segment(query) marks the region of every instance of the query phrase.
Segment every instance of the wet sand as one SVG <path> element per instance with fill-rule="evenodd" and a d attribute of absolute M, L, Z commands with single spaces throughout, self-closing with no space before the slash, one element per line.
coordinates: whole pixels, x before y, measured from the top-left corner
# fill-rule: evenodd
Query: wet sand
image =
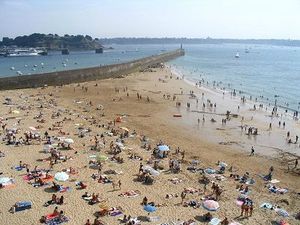
<path fill-rule="evenodd" d="M 80 153 L 76 154 L 73 150 L 63 152 L 74 159 L 55 165 L 51 175 L 71 166 L 80 172 L 75 175 L 71 175 L 71 179 L 63 184 L 73 189 L 65 194 L 65 204 L 59 207 L 71 221 L 67 224 L 84 224 L 89 217 L 93 222 L 95 212 L 99 210 L 99 205 L 90 206 L 81 197 L 85 190 L 76 190 L 75 181 L 83 181 L 89 185 L 86 191 L 98 193 L 106 200 L 109 207 L 120 206 L 125 214 L 143 219 L 147 214 L 140 204 L 144 196 L 158 204 L 166 204 L 150 215 L 160 217 L 158 222 L 142 222 L 142 224 L 159 224 L 172 221 L 193 219 L 200 224 L 199 217 L 208 211 L 201 207 L 196 209 L 180 206 L 181 198 L 165 199 L 167 193 L 180 194 L 184 188 L 190 187 L 203 190 L 203 185 L 198 182 L 201 175 L 189 172 L 187 168 L 192 160 L 200 160 L 199 168 L 217 168 L 216 162 L 220 160 L 233 167 L 241 175 L 248 171 L 256 182 L 249 197 L 254 201 L 254 212 L 251 218 L 239 217 L 240 209 L 235 202 L 240 193 L 234 189 L 238 183 L 229 178 L 229 172 L 225 172 L 226 181 L 217 181 L 224 190 L 219 201 L 220 209 L 212 214 L 222 220 L 225 216 L 231 221 L 238 221 L 242 224 L 268 224 L 281 218 L 274 211 L 258 209 L 261 203 L 266 202 L 280 205 L 292 215 L 300 210 L 299 195 L 300 180 L 296 170 L 287 172 L 287 160 L 294 160 L 294 156 L 284 152 L 288 151 L 299 156 L 299 145 L 287 144 L 285 139 L 287 130 L 290 130 L 292 139 L 299 130 L 299 122 L 286 120 L 286 129 L 279 128 L 277 119 L 273 119 L 273 128 L 269 132 L 270 113 L 263 110 L 250 111 L 251 104 L 242 105 L 238 97 L 231 99 L 230 94 L 224 96 L 220 93 L 192 86 L 174 76 L 170 79 L 171 71 L 167 69 L 155 69 L 156 72 L 137 73 L 121 79 L 112 79 L 83 83 L 79 87 L 75 84 L 62 87 L 52 87 L 0 92 L 0 99 L 3 103 L 5 97 L 11 97 L 15 105 L 9 106 L 1 105 L 0 114 L 8 128 L 16 127 L 20 128 L 20 137 L 31 126 L 43 126 L 37 130 L 42 133 L 56 121 L 62 121 L 64 117 L 72 119 L 63 122 L 63 128 L 75 142 L 72 146 Z M 37 224 L 40 217 L 53 212 L 54 206 L 43 207 L 44 203 L 50 199 L 52 194 L 44 187 L 35 188 L 25 182 L 22 178 L 23 171 L 16 171 L 10 167 L 18 165 L 20 160 L 31 165 L 31 167 L 48 168 L 50 163 L 37 161 L 50 155 L 41 152 L 43 148 L 42 142 L 34 145 L 15 147 L 1 143 L 1 150 L 7 155 L 0 159 L 0 171 L 5 176 L 14 178 L 17 185 L 13 188 L 0 190 L 0 209 L 2 216 L 1 224 Z M 106 161 L 103 170 L 111 169 L 124 172 L 120 175 L 110 175 L 114 181 L 122 180 L 121 190 L 113 191 L 112 184 L 100 184 L 92 180 L 91 174 L 98 171 L 88 167 L 89 156 L 98 153 L 90 149 L 94 135 L 104 133 L 107 129 L 97 127 L 97 125 L 106 124 L 122 114 L 124 118 L 116 126 L 129 128 L 130 132 L 136 130 L 138 137 L 125 139 L 125 150 L 120 154 L 126 161 L 122 164 Z M 134 180 L 135 176 L 138 172 L 140 161 L 128 159 L 128 155 L 133 152 L 143 157 L 143 165 L 152 153 L 141 149 L 140 135 L 149 137 L 152 148 L 160 140 L 171 146 L 171 158 L 182 158 L 174 154 L 174 148 L 179 147 L 186 152 L 179 175 L 168 172 L 168 159 L 161 160 L 160 165 L 167 170 L 156 177 L 153 185 L 144 185 Z M 271 193 L 264 187 L 266 183 L 256 174 L 266 174 L 272 165 L 275 169 L 273 177 L 281 181 L 278 186 L 288 188 L 289 192 L 283 195 Z M 28 199 L 33 202 L 33 209 L 11 214 L 7 211 L 15 202 Z M 245 118 L 243 124 L 258 127 L 258 136 L 247 136 L 240 128 L 242 115 Z M 217 104 L 216 110 L 205 109 L 205 122 L 201 121 L 203 113 L 192 112 L 196 110 L 202 111 L 202 104 L 208 99 Z M 222 126 L 221 121 L 227 109 L 239 115 Z M 129 190 L 138 190 L 142 193 L 136 198 L 119 197 L 120 193 Z M 85 138 L 79 138 L 76 123 L 92 130 Z M 118 224 L 117 217 L 108 216 L 101 218 L 106 224 Z M 114 141 L 116 137 L 105 136 L 107 142 L 106 147 L 100 151 L 107 155 L 110 141 Z M 194 199 L 201 202 L 202 194 L 188 194 L 186 201 Z M 38 123 L 34 116 L 38 115 L 41 110 L 46 123 Z M 169 182 L 170 178 L 179 178 L 184 181 L 176 185 Z M 192 89 L 198 97 L 198 108 L 195 99 L 191 99 L 189 94 Z M 58 118 L 51 119 L 52 113 L 60 111 L 62 115 Z M 7 114 L 10 108 L 19 110 L 20 114 Z M 16 109 L 19 105 L 31 106 L 30 110 Z M 249 157 L 251 146 L 255 148 L 255 156 Z M 62 136 L 56 131 L 48 131 L 51 136 Z M 291 225 L 299 222 L 292 218 L 287 218 Z M 95 110 L 100 103 L 105 110 Z M 279 202 L 285 198 L 290 205 Z M 136 98 L 137 93 L 142 95 L 141 101 Z M 170 95 L 170 99 L 163 98 L 163 94 Z M 188 101 L 191 105 L 190 110 L 185 106 Z M 181 107 L 176 107 L 175 102 L 181 102 Z M 179 113 L 183 116 L 178 118 L 172 116 Z M 207 188 L 207 193 L 211 192 L 210 183 Z M 53 99 L 54 104 L 49 104 L 49 99 Z M 81 86 L 88 87 L 87 93 Z M 211 117 L 215 119 L 215 123 L 210 122 Z M 119 93 L 115 92 L 115 88 L 120 88 Z M 172 101 L 174 93 L 177 99 Z M 129 91 L 122 91 L 126 86 Z M 223 114 L 221 116 L 207 113 Z M 145 101 L 148 95 L 150 102 Z M 240 105 L 239 113 L 236 105 Z M 38 108 L 42 103 L 44 108 Z M 21 118 L 20 125 L 16 123 Z M 91 123 L 95 118 L 96 124 Z M 87 105 L 91 101 L 93 105 Z"/>

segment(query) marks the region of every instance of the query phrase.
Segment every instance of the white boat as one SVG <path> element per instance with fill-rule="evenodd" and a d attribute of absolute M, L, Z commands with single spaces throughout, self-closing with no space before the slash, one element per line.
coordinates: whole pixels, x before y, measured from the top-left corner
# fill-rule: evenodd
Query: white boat
<path fill-rule="evenodd" d="M 235 56 L 235 58 L 240 58 L 239 53 L 238 51 Z"/>
<path fill-rule="evenodd" d="M 31 56 L 39 56 L 41 52 L 42 51 L 39 51 L 33 48 L 28 48 L 24 49 L 15 49 L 7 52 L 6 56 L 9 57 L 14 57 Z"/>

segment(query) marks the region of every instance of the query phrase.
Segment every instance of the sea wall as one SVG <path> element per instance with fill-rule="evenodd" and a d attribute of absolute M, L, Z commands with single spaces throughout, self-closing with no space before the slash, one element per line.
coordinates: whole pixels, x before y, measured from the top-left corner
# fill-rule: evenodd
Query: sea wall
<path fill-rule="evenodd" d="M 115 78 L 119 77 L 138 71 L 143 70 L 155 64 L 165 62 L 180 56 L 184 55 L 184 49 L 179 49 L 177 50 L 136 60 L 125 63 L 96 67 L 63 71 L 47 73 L 30 75 L 25 75 L 10 77 L 6 77 L 0 78 L 0 90 L 5 90 L 26 88 L 30 88 L 41 87 L 46 85 L 50 86 L 54 86 L 95 80 L 109 78 Z"/>

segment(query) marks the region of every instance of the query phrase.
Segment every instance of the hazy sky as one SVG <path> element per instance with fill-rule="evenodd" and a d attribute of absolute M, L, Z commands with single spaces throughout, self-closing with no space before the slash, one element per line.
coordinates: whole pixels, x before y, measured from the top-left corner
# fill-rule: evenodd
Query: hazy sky
<path fill-rule="evenodd" d="M 271 38 L 300 39 L 300 0 L 0 0 L 0 39 L 4 36 L 14 37 L 18 35 L 29 34 L 36 32 L 42 33 L 73 34 L 88 34 L 94 37 L 205 37 L 209 36 L 215 38 Z"/>

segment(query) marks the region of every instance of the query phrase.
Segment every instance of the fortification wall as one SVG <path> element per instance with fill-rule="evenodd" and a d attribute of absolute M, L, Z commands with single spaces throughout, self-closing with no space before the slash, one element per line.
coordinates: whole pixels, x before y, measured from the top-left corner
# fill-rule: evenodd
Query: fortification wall
<path fill-rule="evenodd" d="M 115 78 L 148 68 L 150 66 L 158 63 L 162 63 L 183 55 L 185 50 L 179 49 L 174 51 L 152 56 L 136 60 L 126 63 L 110 65 L 98 67 L 79 69 L 40 74 L 28 75 L 17 76 L 11 77 L 6 77 L 0 78 L 0 90 L 18 89 L 25 88 L 30 88 L 41 87 L 46 85 L 51 86 L 55 86 L 73 83 L 89 81 L 108 78 Z"/>

